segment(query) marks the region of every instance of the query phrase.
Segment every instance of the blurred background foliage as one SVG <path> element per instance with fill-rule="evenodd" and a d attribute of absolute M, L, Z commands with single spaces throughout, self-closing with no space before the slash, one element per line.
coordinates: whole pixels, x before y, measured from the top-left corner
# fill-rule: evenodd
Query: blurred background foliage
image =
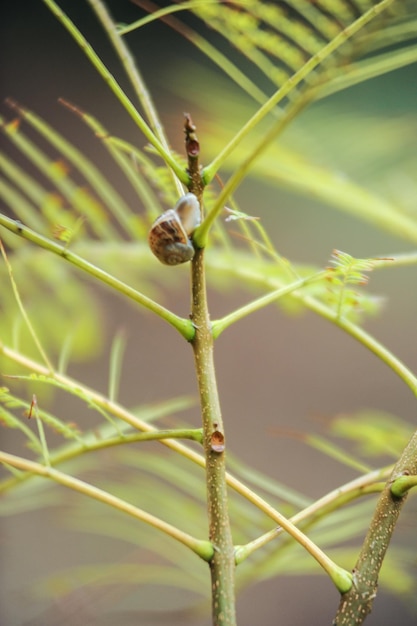
<path fill-rule="evenodd" d="M 417 237 L 415 157 L 416 115 L 416 8 L 414 2 L 396 2 L 299 85 L 224 163 L 222 179 L 237 169 L 278 117 L 301 101 L 300 113 L 252 168 L 214 232 L 207 259 L 214 320 L 255 295 L 329 265 L 334 247 L 361 258 L 414 252 Z M 175 190 L 166 171 L 73 42 L 41 2 L 25 7 L 24 19 L 16 3 L 4 3 L 1 44 L 8 60 L 3 70 L 2 93 L 12 99 L 3 105 L 2 210 L 185 316 L 188 311 L 188 268 L 161 268 L 149 253 L 144 237 L 152 220 L 175 201 Z M 413 428 L 414 402 L 393 375 L 314 316 L 286 317 L 305 308 L 306 301 L 290 298 L 234 327 L 219 340 L 217 364 L 231 451 L 231 468 L 289 516 L 364 471 L 386 466 L 396 460 Z M 5 474 L 3 503 L 5 542 L 5 624 L 87 623 L 136 623 L 138 610 L 142 623 L 207 623 L 207 567 L 174 542 L 116 512 L 33 477 L 19 484 Z M 240 6 L 211 3 L 176 13 L 174 24 L 157 20 L 125 36 L 151 89 L 173 147 L 182 155 L 182 113 L 189 110 L 198 126 L 203 165 L 207 165 L 271 93 L 310 57 L 372 4 L 371 2 L 249 2 Z M 26 311 L 44 348 L 61 370 L 105 394 L 116 384 L 121 403 L 145 420 L 163 427 L 199 425 L 190 353 L 157 320 L 126 303 L 56 257 L 2 229 L 15 282 Z M 89 481 L 203 538 L 207 534 L 202 470 L 157 444 L 136 443 L 78 455 L 59 468 Z M 331 619 L 336 601 L 328 582 L 299 578 L 301 587 L 280 577 L 321 573 L 310 557 L 283 536 L 238 567 L 238 586 L 243 592 L 240 624 L 254 623 L 254 612 L 262 625 L 276 623 L 277 603 L 302 593 L 316 620 Z M 101 429 L 108 437 L 113 428 L 84 396 L 51 389 L 39 378 L 21 382 L 5 378 L 2 399 L 3 447 L 24 456 L 37 427 L 23 418 L 34 392 L 38 397 L 51 449 L 79 445 Z M 386 298 L 382 316 L 366 324 L 415 370 L 415 317 L 417 310 L 414 267 L 405 266 L 371 273 L 371 287 Z M 404 605 L 384 596 L 368 624 L 392 624 L 391 609 L 404 625 L 415 620 L 416 547 L 413 521 L 415 497 L 407 505 L 381 576 L 381 587 L 402 598 Z M 310 536 L 340 564 L 350 569 L 376 500 L 372 497 L 336 511 L 308 527 Z M 39 357 L 18 307 L 5 265 L 1 264 L 0 342 L 34 359 Z M 87 3 L 60 3 L 119 78 L 123 71 Z M 271 529 L 271 523 L 238 496 L 230 495 L 235 542 L 244 543 Z M 368 287 L 354 285 L 350 305 L 353 320 L 381 308 Z M 145 12 L 128 2 L 107 2 L 116 22 L 127 25 L 156 7 L 144 2 Z M 307 295 L 329 306 L 340 306 L 339 287 L 324 281 L 310 286 Z M 306 623 L 300 601 L 282 611 L 282 623 Z M 10 376 L 28 372 L 2 355 L 1 372 Z M 118 357 L 114 337 L 123 326 L 127 340 Z M 206 192 L 208 210 L 222 184 L 216 180 Z M 63 429 L 47 419 L 47 412 L 68 427 L 69 445 L 62 442 Z M 224 55 L 218 62 L 204 52 L 204 40 Z M 55 103 L 59 96 L 76 107 L 75 111 Z M 265 583 L 250 596 L 249 585 Z"/>

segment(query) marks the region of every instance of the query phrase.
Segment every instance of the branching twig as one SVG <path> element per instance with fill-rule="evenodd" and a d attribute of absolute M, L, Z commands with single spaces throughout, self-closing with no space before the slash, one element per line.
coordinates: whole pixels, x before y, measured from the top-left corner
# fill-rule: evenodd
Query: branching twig
<path fill-rule="evenodd" d="M 417 430 L 393 470 L 391 477 L 380 497 L 358 559 L 353 572 L 353 585 L 350 591 L 343 595 L 334 621 L 334 626 L 360 626 L 371 611 L 377 591 L 379 573 L 402 507 L 406 499 L 406 493 L 401 497 L 394 496 L 391 491 L 391 486 L 398 477 L 405 475 L 417 475 Z"/>

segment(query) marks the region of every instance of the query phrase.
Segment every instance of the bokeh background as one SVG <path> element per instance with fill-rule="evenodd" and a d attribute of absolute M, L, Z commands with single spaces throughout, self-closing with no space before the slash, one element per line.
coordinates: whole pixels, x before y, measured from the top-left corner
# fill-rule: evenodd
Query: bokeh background
<path fill-rule="evenodd" d="M 311 497 L 319 497 L 357 474 L 285 434 L 289 431 L 325 433 L 333 416 L 369 408 L 385 411 L 415 424 L 416 402 L 409 389 L 382 363 L 347 336 L 312 313 L 290 318 L 272 306 L 230 328 L 217 344 L 216 365 L 230 450 L 242 461 Z M 62 96 L 95 115 L 114 134 L 143 146 L 142 137 L 73 41 L 41 1 L 4 0 L 0 7 L 1 99 L 12 97 L 43 117 L 98 164 L 118 188 L 125 184 L 100 146 L 78 119 L 56 102 Z M 6 626 L 80 624 L 114 624 L 114 609 L 120 626 L 138 623 L 129 604 L 117 589 L 108 597 L 75 594 L 56 602 L 33 593 L 33 584 L 58 569 L 103 557 L 117 561 L 127 553 L 124 543 L 77 533 L 65 525 L 65 508 L 55 507 L 1 519 L 0 622 Z M 318 163 L 332 162 L 360 182 L 379 166 L 369 158 L 369 141 L 379 141 L 385 124 L 398 129 L 406 152 L 417 144 L 417 69 L 415 65 L 352 88 L 312 107 L 286 132 L 286 141 L 303 142 L 316 152 Z M 113 335 L 122 328 L 128 340 L 119 397 L 127 407 L 196 392 L 191 351 L 178 336 L 158 320 L 92 284 L 100 313 L 97 322 L 97 348 L 94 360 L 77 364 L 70 373 L 92 386 L 105 391 L 108 372 L 108 356 Z M 217 70 L 189 44 L 162 23 L 153 23 L 127 39 L 153 95 L 173 147 L 182 151 L 182 112 L 189 109 L 198 127 L 203 156 L 212 126 L 224 124 L 226 137 L 231 131 L 228 125 L 238 123 L 229 117 L 237 96 Z M 325 266 L 334 247 L 362 258 L 414 250 L 415 245 L 315 201 L 280 190 L 263 180 L 249 178 L 236 194 L 243 210 L 260 217 L 280 252 L 292 260 Z M 275 578 L 248 588 L 238 601 L 239 626 L 305 625 L 331 623 L 339 597 L 324 575 Z M 417 300 L 415 268 L 404 268 L 372 274 L 370 290 L 387 298 L 382 314 L 368 322 L 366 327 L 413 370 L 417 370 L 416 330 Z M 60 2 L 116 75 L 122 74 L 109 45 L 85 2 Z M 416 624 L 416 605 L 393 596 L 382 588 L 367 625 Z M 184 316 L 189 311 L 188 269 L 178 267 L 173 285 L 155 285 L 160 300 Z M 247 293 L 229 289 L 210 291 L 213 319 L 248 299 Z M 167 625 L 185 623 L 184 613 L 144 613 L 139 623 Z M 107 2 L 114 15 L 128 22 L 143 13 L 126 0 Z M 402 187 L 402 198 L 415 210 L 416 178 Z M 393 539 L 415 534 L 414 520 L 408 518 Z M 195 408 L 184 417 L 197 427 L 200 420 Z M 191 624 L 205 626 L 209 620 L 193 618 Z M 163 597 L 156 591 L 154 601 L 163 609 Z M 71 414 L 71 403 L 61 411 Z M 90 419 L 87 412 L 76 420 Z M 46 296 L 53 307 L 53 295 Z"/>

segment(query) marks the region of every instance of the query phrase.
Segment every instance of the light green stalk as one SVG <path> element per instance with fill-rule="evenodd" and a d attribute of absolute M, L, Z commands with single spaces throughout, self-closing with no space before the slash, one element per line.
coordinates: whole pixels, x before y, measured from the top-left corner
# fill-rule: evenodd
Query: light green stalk
<path fill-rule="evenodd" d="M 0 451 L 0 462 L 24 471 L 48 478 L 62 485 L 86 495 L 105 504 L 109 505 L 120 511 L 128 514 L 145 523 L 146 523 L 167 534 L 189 548 L 199 556 L 207 561 L 212 557 L 213 551 L 213 546 L 207 540 L 199 540 L 164 521 L 144 511 L 109 493 L 75 477 L 70 476 L 53 468 L 10 454 Z"/>
<path fill-rule="evenodd" d="M 156 314 L 177 329 L 184 338 L 191 340 L 194 335 L 194 329 L 192 323 L 187 319 L 179 317 L 167 309 L 113 276 L 74 253 L 66 247 L 36 233 L 19 222 L 0 214 L 0 224 L 12 232 L 63 258 L 75 266 L 146 308 Z"/>
<path fill-rule="evenodd" d="M 166 149 L 154 134 L 120 86 L 83 35 L 68 17 L 53 0 L 42 0 L 68 31 L 86 55 L 113 92 L 119 101 L 137 125 L 146 138 L 154 147 L 167 164 L 175 173 L 181 182 L 188 184 L 189 178 L 186 172 Z"/>

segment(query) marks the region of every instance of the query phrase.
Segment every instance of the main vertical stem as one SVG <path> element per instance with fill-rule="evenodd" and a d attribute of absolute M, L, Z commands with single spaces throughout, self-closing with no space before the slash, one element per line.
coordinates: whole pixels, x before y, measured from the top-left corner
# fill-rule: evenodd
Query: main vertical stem
<path fill-rule="evenodd" d="M 225 475 L 225 439 L 215 374 L 213 354 L 213 341 L 207 303 L 204 263 L 204 250 L 197 250 L 192 263 L 192 318 L 196 332 L 192 344 L 194 353 L 200 397 L 204 435 L 204 446 L 206 461 L 207 500 L 209 524 L 209 537 L 215 549 L 213 558 L 210 563 L 212 592 L 213 626 L 232 626 L 236 625 L 234 579 L 235 571 L 234 550 L 228 512 L 228 498 Z"/>

